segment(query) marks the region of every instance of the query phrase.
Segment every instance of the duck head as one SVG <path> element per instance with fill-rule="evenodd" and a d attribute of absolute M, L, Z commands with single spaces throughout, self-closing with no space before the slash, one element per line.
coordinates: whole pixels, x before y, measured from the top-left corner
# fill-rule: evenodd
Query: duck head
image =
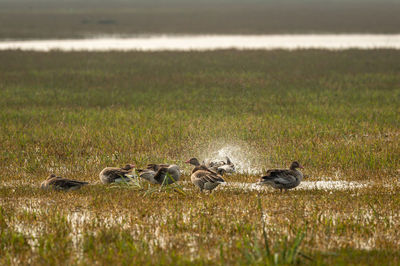
<path fill-rule="evenodd" d="M 50 174 L 47 179 L 47 180 L 58 177 L 54 174 Z"/>
<path fill-rule="evenodd" d="M 191 158 L 191 159 L 185 162 L 186 163 L 188 163 L 195 166 L 200 166 L 200 164 L 197 158 Z"/>
<path fill-rule="evenodd" d="M 303 169 L 305 168 L 298 162 L 297 161 L 293 161 L 290 167 L 290 170 L 294 170 L 298 168 Z"/>
<path fill-rule="evenodd" d="M 127 164 L 121 169 L 126 170 L 130 170 L 134 168 L 135 168 L 135 164 Z"/>

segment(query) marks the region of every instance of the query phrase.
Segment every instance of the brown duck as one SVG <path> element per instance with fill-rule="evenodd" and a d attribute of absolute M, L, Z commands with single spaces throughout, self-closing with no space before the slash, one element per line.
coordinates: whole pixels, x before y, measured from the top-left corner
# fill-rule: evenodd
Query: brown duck
<path fill-rule="evenodd" d="M 134 170 L 135 166 L 134 164 L 128 164 L 121 168 L 113 167 L 107 167 L 102 170 L 99 175 L 100 181 L 105 184 L 115 183 L 128 182 L 132 180 L 127 176 Z"/>
<path fill-rule="evenodd" d="M 208 171 L 209 172 L 215 174 L 217 174 L 217 172 L 207 167 L 204 163 L 202 164 L 200 164 L 199 160 L 196 158 L 191 158 L 191 159 L 185 162 L 186 163 L 193 165 L 195 167 L 192 170 L 192 174 L 197 171 L 200 170 Z"/>
<path fill-rule="evenodd" d="M 204 165 L 201 165 L 197 159 L 196 158 L 192 158 L 186 162 L 191 164 L 195 166 L 193 170 L 192 169 L 191 179 L 192 183 L 200 189 L 200 191 L 207 190 L 211 192 L 214 189 L 220 184 L 225 182 L 221 175 L 220 175 L 213 171 L 209 169 Z"/>
<path fill-rule="evenodd" d="M 269 185 L 274 188 L 287 191 L 289 189 L 295 188 L 299 185 L 303 178 L 303 174 L 297 169 L 299 168 L 303 169 L 303 166 L 296 161 L 293 161 L 289 169 L 271 169 L 267 171 L 267 174 L 260 179 L 258 184 L 263 185 Z"/>
<path fill-rule="evenodd" d="M 41 188 L 44 189 L 50 189 L 67 191 L 80 189 L 83 186 L 89 184 L 88 182 L 81 181 L 75 180 L 59 177 L 54 174 L 51 174 L 46 180 L 41 183 Z"/>
<path fill-rule="evenodd" d="M 138 170 L 139 174 L 140 177 L 148 181 L 153 184 L 171 184 L 179 180 L 181 175 L 179 168 L 177 165 L 161 164 L 148 164 L 146 168 L 147 169 L 140 169 Z"/>
<path fill-rule="evenodd" d="M 233 173 L 236 171 L 234 165 L 229 158 L 230 157 L 226 157 L 226 162 L 224 161 L 212 161 L 207 164 L 206 163 L 207 168 L 208 168 L 218 173 Z"/>

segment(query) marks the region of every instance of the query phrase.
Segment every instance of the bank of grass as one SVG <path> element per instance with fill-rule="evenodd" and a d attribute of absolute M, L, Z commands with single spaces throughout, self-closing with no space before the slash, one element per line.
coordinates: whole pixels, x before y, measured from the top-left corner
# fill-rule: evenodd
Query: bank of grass
<path fill-rule="evenodd" d="M 0 158 L 1 176 L 0 193 L 1 263 L 123 263 L 136 262 L 175 264 L 273 264 L 277 255 L 279 264 L 289 263 L 289 252 L 299 240 L 299 252 L 292 262 L 319 263 L 399 263 L 399 197 L 398 170 L 400 166 L 399 128 L 400 96 L 400 52 L 391 50 L 330 52 L 315 51 L 250 51 L 126 53 L 62 53 L 0 52 Z M 185 193 L 177 193 L 172 190 L 155 191 L 147 188 L 113 187 L 96 184 L 71 193 L 44 192 L 37 187 L 50 172 L 95 183 L 102 167 L 134 162 L 140 167 L 150 162 L 174 162 L 187 169 L 182 162 L 193 156 L 201 157 L 227 145 L 239 145 L 256 167 L 270 168 L 285 165 L 296 159 L 306 166 L 305 172 L 313 182 L 325 178 L 367 182 L 368 186 L 347 191 L 300 190 L 282 194 L 270 191 L 263 192 L 221 189 L 210 195 L 201 194 L 189 183 L 182 183 Z M 238 174 L 227 177 L 227 181 L 256 182 L 258 175 Z M 268 256 L 262 229 L 264 221 L 270 252 Z"/>

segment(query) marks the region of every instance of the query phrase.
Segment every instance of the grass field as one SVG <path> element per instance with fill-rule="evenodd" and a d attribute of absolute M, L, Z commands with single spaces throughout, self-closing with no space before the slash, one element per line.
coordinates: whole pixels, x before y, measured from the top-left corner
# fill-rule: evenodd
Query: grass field
<path fill-rule="evenodd" d="M 161 34 L 169 33 L 176 34 L 269 34 L 277 33 L 281 34 L 302 33 L 399 33 L 400 17 L 400 2 L 393 0 L 377 1 L 347 0 L 332 0 L 328 1 L 314 0 L 283 0 L 279 1 L 267 0 L 263 1 L 255 0 L 244 1 L 230 0 L 213 1 L 207 0 L 177 0 L 153 1 L 135 0 L 129 1 L 117 0 L 113 1 L 51 0 L 0 0 L 0 39 L 11 38 L 25 39 L 68 38 L 80 38 L 104 35 Z"/>
<path fill-rule="evenodd" d="M 400 137 L 400 52 L 391 50 L 334 52 L 311 50 L 294 52 L 278 51 L 250 51 L 123 53 L 50 52 L 44 53 L 0 51 L 0 170 L 0 264 L 79 264 L 105 263 L 129 264 L 134 263 L 157 264 L 288 264 L 300 262 L 314 264 L 400 264 L 400 222 Z M 363 181 L 364 187 L 345 190 L 296 190 L 281 194 L 273 190 L 259 191 L 221 188 L 210 195 L 201 194 L 189 183 L 183 182 L 184 194 L 166 190 L 150 193 L 145 183 L 141 187 L 92 185 L 71 193 L 43 192 L 37 186 L 51 172 L 67 177 L 96 183 L 101 168 L 133 163 L 140 167 L 150 162 L 171 162 L 179 164 L 185 171 L 184 179 L 189 181 L 188 167 L 181 163 L 194 155 L 202 159 L 225 147 L 240 147 L 239 153 L 257 170 L 287 166 L 294 158 L 304 164 L 308 181 L 329 180 Z M 260 175 L 245 173 L 226 177 L 226 181 L 255 182 Z"/>

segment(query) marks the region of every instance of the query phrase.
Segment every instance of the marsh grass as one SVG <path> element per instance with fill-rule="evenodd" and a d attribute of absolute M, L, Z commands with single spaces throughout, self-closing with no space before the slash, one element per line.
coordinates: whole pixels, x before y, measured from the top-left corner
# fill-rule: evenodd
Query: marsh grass
<path fill-rule="evenodd" d="M 286 52 L 280 51 L 264 52 L 260 51 L 246 52 L 227 51 L 203 53 L 37 53 L 1 52 L 0 136 L 3 147 L 0 164 L 6 180 L 18 178 L 36 182 L 51 171 L 64 176 L 93 180 L 104 166 L 120 165 L 131 161 L 141 166 L 151 161 L 177 163 L 185 168 L 181 163 L 189 158 L 231 146 L 243 146 L 245 155 L 258 169 L 288 165 L 294 158 L 306 165 L 309 176 L 325 176 L 351 180 L 394 179 L 399 168 L 399 81 L 398 68 L 399 52 L 385 50 L 366 52 L 357 51 L 335 52 L 311 51 Z M 236 177 L 249 182 L 249 175 L 245 175 Z"/>
<path fill-rule="evenodd" d="M 257 236 L 253 236 L 253 239 L 244 238 L 241 249 L 242 249 L 242 258 L 245 260 L 244 263 L 251 264 L 259 263 L 264 265 L 286 265 L 297 264 L 300 262 L 299 255 L 309 260 L 313 260 L 308 256 L 303 254 L 300 250 L 300 246 L 305 236 L 305 234 L 302 229 L 298 230 L 293 240 L 289 242 L 287 236 L 283 236 L 283 239 L 274 241 L 275 243 L 273 248 L 271 248 L 268 237 L 261 200 L 262 199 L 258 198 L 258 205 L 261 215 L 261 221 L 262 241 L 257 240 Z M 259 242 L 263 243 L 260 246 Z"/>
<path fill-rule="evenodd" d="M 289 193 L 218 190 L 210 195 L 201 194 L 187 183 L 184 196 L 171 190 L 151 193 L 144 197 L 143 191 L 132 189 L 106 190 L 103 185 L 95 185 L 68 193 L 31 190 L 32 195 L 26 195 L 21 187 L 13 191 L 1 190 L 2 200 L 1 222 L 3 243 L 2 250 L 2 263 L 12 260 L 30 261 L 34 263 L 61 263 L 65 262 L 82 264 L 101 263 L 158 263 L 175 264 L 196 263 L 283 265 L 302 262 L 308 263 L 344 261 L 351 262 L 348 258 L 354 254 L 382 261 L 382 254 L 392 253 L 393 257 L 385 257 L 386 262 L 397 263 L 397 248 L 400 237 L 397 230 L 400 221 L 397 196 L 400 187 L 395 185 L 390 193 L 381 189 L 371 188 L 362 188 L 352 192 L 345 191 L 330 193 L 318 190 L 304 191 L 293 191 Z"/>
<path fill-rule="evenodd" d="M 390 50 L 329 52 L 316 50 L 291 52 L 277 51 L 233 51 L 178 53 L 62 53 L 0 52 L 0 166 L 1 170 L 0 193 L 0 264 L 177 264 L 219 265 L 308 263 L 313 264 L 399 264 L 400 226 L 400 188 L 398 170 L 400 166 L 399 118 L 400 86 L 399 52 Z M 191 170 L 182 163 L 191 157 L 217 153 L 221 150 L 242 151 L 261 172 L 267 168 L 287 166 L 294 158 L 306 166 L 307 182 L 321 179 L 357 181 L 367 185 L 335 190 L 314 188 L 280 193 L 273 190 L 249 190 L 226 186 L 216 189 L 211 195 L 200 193 L 189 181 Z M 167 186 L 153 186 L 133 177 L 133 182 L 112 186 L 98 184 L 98 173 L 106 166 L 117 166 L 134 162 L 139 168 L 153 162 L 175 163 L 184 170 L 181 182 Z M 41 191 L 38 184 L 50 173 L 93 183 L 72 192 Z M 244 172 L 225 177 L 227 182 L 255 182 L 260 176 Z M 227 149 L 236 145 L 242 149 Z"/>
<path fill-rule="evenodd" d="M 174 192 L 178 193 L 182 195 L 186 195 L 186 193 L 182 185 L 178 183 L 177 182 L 169 173 L 166 173 L 166 177 L 163 181 L 161 185 L 158 187 L 157 185 L 156 187 L 147 189 L 147 191 L 145 191 L 144 196 L 146 196 L 150 194 L 159 192 L 163 191 L 168 193 L 169 192 Z M 168 183 L 171 182 L 173 183 Z"/>

